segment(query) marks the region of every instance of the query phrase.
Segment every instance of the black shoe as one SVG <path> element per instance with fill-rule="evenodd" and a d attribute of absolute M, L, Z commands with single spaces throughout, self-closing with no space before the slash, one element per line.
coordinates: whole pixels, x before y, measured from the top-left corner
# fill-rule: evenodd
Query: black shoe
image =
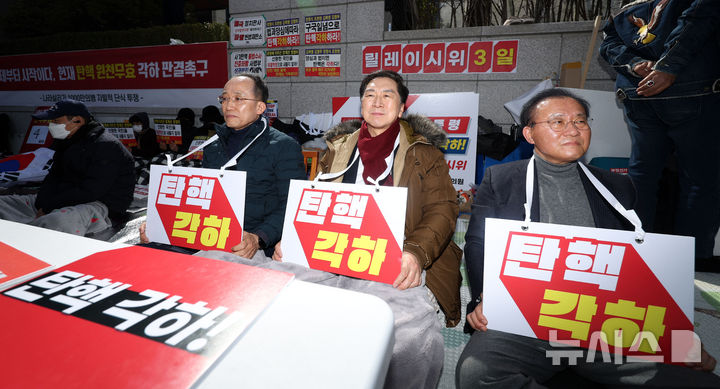
<path fill-rule="evenodd" d="M 715 257 L 703 258 L 695 258 L 695 272 L 701 272 L 720 273 L 720 257 L 714 256 Z"/>

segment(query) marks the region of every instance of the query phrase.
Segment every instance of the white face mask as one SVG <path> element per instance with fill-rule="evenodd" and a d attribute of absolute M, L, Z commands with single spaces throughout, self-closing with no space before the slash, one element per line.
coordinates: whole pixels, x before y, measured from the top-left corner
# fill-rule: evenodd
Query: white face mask
<path fill-rule="evenodd" d="M 132 128 L 134 132 L 138 132 L 138 133 L 142 131 L 143 128 L 142 125 L 133 125 Z"/>
<path fill-rule="evenodd" d="M 55 139 L 65 139 L 70 133 L 71 132 L 66 130 L 66 126 L 65 124 L 61 124 L 50 122 L 48 125 L 51 136 Z"/>

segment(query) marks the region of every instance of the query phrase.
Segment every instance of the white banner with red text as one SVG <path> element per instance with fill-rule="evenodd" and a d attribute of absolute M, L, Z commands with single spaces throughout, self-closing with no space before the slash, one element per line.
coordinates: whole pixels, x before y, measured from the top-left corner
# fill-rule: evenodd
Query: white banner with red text
<path fill-rule="evenodd" d="M 310 268 L 348 276 L 392 284 L 400 271 L 404 234 L 407 188 L 397 187 L 378 187 L 367 185 L 291 180 L 290 184 L 281 245 L 283 261 L 296 263 Z"/>
<path fill-rule="evenodd" d="M 420 114 L 428 117 L 441 127 L 447 135 L 447 142 L 441 147 L 448 165 L 450 176 L 456 190 L 470 189 L 475 180 L 478 107 L 479 103 L 479 95 L 471 92 L 459 92 L 457 93 L 439 93 L 413 94 L 409 95 L 405 104 L 406 114 Z M 334 97 L 332 102 L 333 108 L 333 125 L 348 120 L 361 119 L 360 108 L 360 97 Z"/>
<path fill-rule="evenodd" d="M 684 360 L 677 355 L 685 355 L 693 343 L 683 336 L 673 339 L 673 334 L 692 334 L 694 297 L 693 282 L 694 238 L 647 233 L 639 243 L 636 232 L 486 218 L 483 312 L 488 320 L 488 328 L 585 348 L 652 361 L 670 363 Z"/>
<path fill-rule="evenodd" d="M 242 171 L 181 167 L 174 166 L 170 169 L 165 165 L 151 165 L 147 214 L 147 236 L 152 241 L 202 250 L 217 250 L 230 251 L 232 247 L 240 243 L 242 238 L 244 216 L 246 173 Z"/>

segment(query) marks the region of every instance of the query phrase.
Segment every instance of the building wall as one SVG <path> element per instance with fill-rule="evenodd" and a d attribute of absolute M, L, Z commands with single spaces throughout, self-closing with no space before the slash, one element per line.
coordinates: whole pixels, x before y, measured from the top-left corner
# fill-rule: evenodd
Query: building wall
<path fill-rule="evenodd" d="M 516 73 L 460 74 L 418 74 L 404 75 L 411 93 L 460 92 L 476 92 L 480 95 L 479 114 L 508 127 L 513 121 L 503 107 L 504 103 L 515 98 L 546 78 L 559 79 L 561 64 L 567 62 L 584 61 L 593 29 L 593 22 L 556 23 L 405 31 L 388 31 L 383 1 L 351 1 L 329 0 L 304 1 L 288 0 L 269 0 L 261 2 L 246 0 L 229 0 L 230 17 L 246 17 L 264 15 L 267 21 L 296 17 L 300 18 L 302 42 L 304 16 L 334 13 L 340 13 L 342 20 L 341 44 L 309 45 L 294 46 L 300 50 L 300 75 L 296 77 L 266 77 L 271 98 L 279 100 L 279 117 L 290 118 L 311 112 L 330 112 L 332 96 L 356 96 L 362 78 L 361 61 L 362 46 L 395 43 L 423 43 L 443 41 L 500 40 L 519 39 L 518 65 Z M 304 48 L 342 48 L 340 77 L 304 77 Z M 613 90 L 614 71 L 598 56 L 598 48 L 603 35 L 599 31 L 584 88 L 609 91 Z"/>
<path fill-rule="evenodd" d="M 279 118 L 288 120 L 306 113 L 332 112 L 331 98 L 339 96 L 357 96 L 362 75 L 361 53 L 363 45 L 378 45 L 392 43 L 421 43 L 449 41 L 481 41 L 519 39 L 518 65 L 516 73 L 472 74 L 417 74 L 404 76 L 411 93 L 462 92 L 476 92 L 480 95 L 479 114 L 508 129 L 513 120 L 503 107 L 504 103 L 515 98 L 546 78 L 558 79 L 562 62 L 584 61 L 592 31 L 592 22 L 557 23 L 406 31 L 387 31 L 388 17 L 384 10 L 384 1 L 312 0 L 229 0 L 229 17 L 244 17 L 264 15 L 267 21 L 295 17 L 300 18 L 301 34 L 304 33 L 303 17 L 311 15 L 341 13 L 341 43 L 307 46 L 303 44 L 294 48 L 300 48 L 300 75 L 296 77 L 267 77 L 271 98 L 279 101 Z M 304 77 L 304 48 L 334 48 L 342 49 L 340 77 Z M 599 32 L 595 45 L 585 86 L 588 89 L 612 91 L 614 71 L 597 55 L 602 36 Z M 8 113 L 11 119 L 11 144 L 15 153 L 19 150 L 29 123 L 33 107 L 0 107 L 0 112 Z M 140 109 L 118 107 L 114 108 L 90 108 L 100 121 L 109 118 L 126 118 Z M 174 117 L 181 107 L 174 108 L 146 108 L 151 117 Z M 200 100 L 194 109 L 198 118 L 203 106 L 217 102 Z M 239 48 L 229 47 L 230 54 Z"/>

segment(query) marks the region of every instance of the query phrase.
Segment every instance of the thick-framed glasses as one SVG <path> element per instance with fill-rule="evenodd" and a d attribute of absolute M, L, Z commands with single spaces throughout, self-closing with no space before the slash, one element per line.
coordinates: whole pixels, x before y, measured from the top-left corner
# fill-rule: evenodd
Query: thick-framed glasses
<path fill-rule="evenodd" d="M 580 118 L 572 120 L 569 120 L 561 118 L 558 118 L 545 121 L 532 122 L 532 126 L 542 123 L 547 123 L 548 125 L 553 131 L 558 132 L 564 131 L 568 126 L 570 122 L 579 130 L 588 130 L 593 119 L 591 118 Z"/>
<path fill-rule="evenodd" d="M 229 97 L 222 96 L 218 96 L 218 101 L 220 104 L 224 104 L 228 102 L 243 103 L 246 101 L 261 101 L 263 100 L 247 98 L 237 96 Z"/>

